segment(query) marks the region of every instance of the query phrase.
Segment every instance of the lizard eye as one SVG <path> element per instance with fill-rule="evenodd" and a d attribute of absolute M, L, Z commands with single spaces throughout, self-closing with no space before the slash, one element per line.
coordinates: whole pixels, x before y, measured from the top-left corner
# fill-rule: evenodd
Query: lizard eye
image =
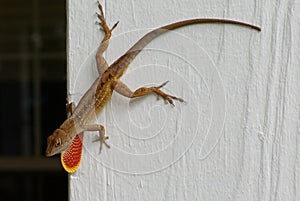
<path fill-rule="evenodd" d="M 61 144 L 61 140 L 62 139 L 58 138 L 55 143 L 55 147 L 57 147 L 61 145 L 62 143 Z"/>

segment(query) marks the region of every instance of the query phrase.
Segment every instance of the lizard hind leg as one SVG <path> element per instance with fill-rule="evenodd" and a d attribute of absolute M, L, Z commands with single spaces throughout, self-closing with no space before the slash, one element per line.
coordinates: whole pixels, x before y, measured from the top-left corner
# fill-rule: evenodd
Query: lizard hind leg
<path fill-rule="evenodd" d="M 158 86 L 148 87 L 142 87 L 138 89 L 133 92 L 123 83 L 120 80 L 116 85 L 115 89 L 114 90 L 118 92 L 120 94 L 129 98 L 135 98 L 144 96 L 148 95 L 152 93 L 156 94 L 158 97 L 162 97 L 163 99 L 169 103 L 174 106 L 173 100 L 177 100 L 181 102 L 186 102 L 181 98 L 165 93 L 160 89 L 165 86 L 168 82 L 168 81 Z"/>
<path fill-rule="evenodd" d="M 100 3 L 98 1 L 98 5 L 100 12 L 101 13 L 97 13 L 98 19 L 101 21 L 97 23 L 100 25 L 100 30 L 102 30 L 105 34 L 104 38 L 103 38 L 99 47 L 97 51 L 96 56 L 97 67 L 99 75 L 102 75 L 109 66 L 108 65 L 104 57 L 103 58 L 103 53 L 105 52 L 109 45 L 109 40 L 112 34 L 112 32 L 116 27 L 118 23 L 118 22 L 114 24 L 114 26 L 110 29 L 107 24 L 106 19 L 105 20 L 103 9 Z"/>

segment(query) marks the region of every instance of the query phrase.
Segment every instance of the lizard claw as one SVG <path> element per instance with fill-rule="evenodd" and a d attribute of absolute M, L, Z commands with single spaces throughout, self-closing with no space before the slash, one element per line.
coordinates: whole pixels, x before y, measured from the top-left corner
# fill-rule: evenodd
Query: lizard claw
<path fill-rule="evenodd" d="M 104 31 L 106 35 L 107 34 L 110 35 L 112 31 L 116 28 L 119 22 L 119 21 L 116 22 L 110 30 L 106 22 L 103 9 L 101 4 L 99 3 L 101 2 L 98 2 L 98 6 L 100 11 L 100 13 L 96 12 L 96 14 L 98 18 L 101 21 L 96 23 L 99 25 L 100 25 L 100 30 Z"/>
<path fill-rule="evenodd" d="M 161 97 L 166 101 L 173 106 L 175 106 L 173 100 L 177 100 L 181 102 L 185 102 L 182 98 L 178 98 L 178 97 L 167 94 L 160 90 L 160 88 L 164 87 L 169 81 L 167 81 L 162 84 L 156 87 L 154 87 L 153 91 L 159 96 L 157 97 Z"/>
<path fill-rule="evenodd" d="M 159 89 L 165 86 L 169 81 L 167 81 L 162 84 L 156 87 L 155 88 Z"/>
<path fill-rule="evenodd" d="M 164 100 L 165 100 L 170 104 L 173 106 L 175 106 L 173 100 L 177 100 L 181 102 L 186 102 L 181 98 L 179 98 L 171 95 L 165 94 L 167 95 L 163 96 Z"/>
<path fill-rule="evenodd" d="M 117 26 L 119 22 L 120 21 L 117 21 L 110 30 L 112 32 Z"/>
<path fill-rule="evenodd" d="M 98 7 L 100 11 L 102 16 L 104 16 L 103 8 L 99 1 L 98 2 Z"/>
<path fill-rule="evenodd" d="M 110 138 L 104 134 L 101 133 L 98 139 L 94 140 L 93 142 L 101 141 L 100 142 L 100 148 L 99 153 L 101 153 L 102 152 L 103 144 L 109 149 L 110 147 L 106 141 L 107 140 Z"/>
<path fill-rule="evenodd" d="M 97 12 L 96 13 L 97 16 L 100 20 L 103 16 L 103 15 Z"/>

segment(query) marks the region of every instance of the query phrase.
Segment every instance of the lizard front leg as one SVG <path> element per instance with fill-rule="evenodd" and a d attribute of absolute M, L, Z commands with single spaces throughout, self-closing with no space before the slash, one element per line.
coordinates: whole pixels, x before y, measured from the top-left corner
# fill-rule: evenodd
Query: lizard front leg
<path fill-rule="evenodd" d="M 99 133 L 99 138 L 94 141 L 94 142 L 99 141 L 100 141 L 100 153 L 101 153 L 103 145 L 104 144 L 107 148 L 111 148 L 110 147 L 107 143 L 106 141 L 109 137 L 105 135 L 105 130 L 104 126 L 96 124 L 91 124 L 93 125 L 86 125 L 81 127 L 86 131 L 98 131 Z"/>
<path fill-rule="evenodd" d="M 110 29 L 107 24 L 104 15 L 103 9 L 100 3 L 98 1 L 98 5 L 100 12 L 101 13 L 97 13 L 98 19 L 101 21 L 97 23 L 100 25 L 100 30 L 102 30 L 105 34 L 104 38 L 103 38 L 99 47 L 96 54 L 96 59 L 98 72 L 101 76 L 105 71 L 109 66 L 103 56 L 104 51 L 105 52 L 109 45 L 109 40 L 111 37 L 112 32 L 116 27 L 118 23 L 118 22 L 114 24 L 114 26 Z"/>
<path fill-rule="evenodd" d="M 135 98 L 144 96 L 154 93 L 160 97 L 161 97 L 169 103 L 174 106 L 173 100 L 177 100 L 181 102 L 186 102 L 181 98 L 179 98 L 175 96 L 168 94 L 167 94 L 160 89 L 168 83 L 168 81 L 158 86 L 150 87 L 142 87 L 138 89 L 133 92 L 123 83 L 119 81 L 116 85 L 115 89 L 114 90 L 118 92 L 120 94 L 126 97 L 131 98 Z"/>
<path fill-rule="evenodd" d="M 75 110 L 75 106 L 76 107 L 74 102 L 69 102 L 68 99 L 66 105 L 66 109 L 67 115 L 68 117 L 72 115 L 74 110 Z"/>

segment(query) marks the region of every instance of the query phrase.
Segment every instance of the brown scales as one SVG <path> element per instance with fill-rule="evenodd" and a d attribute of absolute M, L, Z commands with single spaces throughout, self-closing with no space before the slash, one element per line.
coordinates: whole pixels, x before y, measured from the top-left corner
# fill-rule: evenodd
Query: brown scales
<path fill-rule="evenodd" d="M 162 91 L 161 88 L 167 84 L 167 82 L 155 87 L 143 87 L 138 89 L 133 92 L 122 82 L 118 79 L 121 77 L 135 57 L 140 53 L 143 48 L 155 38 L 168 31 L 181 27 L 194 24 L 207 23 L 219 23 L 234 24 L 249 27 L 260 31 L 260 28 L 256 26 L 242 22 L 232 20 L 220 19 L 209 19 L 205 18 L 199 19 L 193 19 L 177 22 L 161 27 L 150 32 L 143 37 L 137 42 L 122 56 L 109 67 L 103 56 L 103 54 L 109 46 L 109 40 L 113 30 L 117 27 L 118 22 L 110 29 L 108 26 L 104 17 L 104 13 L 101 5 L 99 4 L 100 13 L 97 15 L 100 21 L 99 24 L 102 30 L 105 34 L 104 38 L 103 38 L 96 54 L 96 59 L 99 76 L 90 88 L 84 95 L 76 108 L 72 103 L 72 114 L 52 135 L 48 137 L 46 153 L 46 156 L 51 156 L 63 152 L 71 146 L 73 140 L 78 133 L 85 131 L 97 131 L 101 134 L 99 138 L 100 144 L 100 151 L 104 143 L 109 149 L 109 145 L 105 142 L 108 138 L 105 134 L 105 128 L 101 125 L 95 124 L 91 124 L 95 117 L 100 113 L 112 96 L 113 90 L 124 96 L 131 98 L 142 97 L 153 93 L 167 101 L 169 103 L 173 105 L 173 99 L 184 103 L 184 100 L 175 96 L 170 95 Z"/>

